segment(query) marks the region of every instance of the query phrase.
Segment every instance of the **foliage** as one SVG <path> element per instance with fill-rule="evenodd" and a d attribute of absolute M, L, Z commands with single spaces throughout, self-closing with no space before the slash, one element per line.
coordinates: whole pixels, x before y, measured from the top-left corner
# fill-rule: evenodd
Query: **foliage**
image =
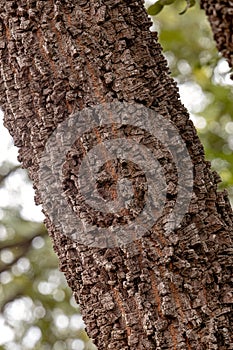
<path fill-rule="evenodd" d="M 221 57 L 217 51 L 210 27 L 204 13 L 197 6 L 191 9 L 183 16 L 177 15 L 183 5 L 177 2 L 171 6 L 167 6 L 166 10 L 157 16 L 152 17 L 155 23 L 153 27 L 159 31 L 159 40 L 162 45 L 165 55 L 168 60 L 171 71 L 180 88 L 181 98 L 188 109 L 193 120 L 205 149 L 206 158 L 212 162 L 212 166 L 220 175 L 223 181 L 220 185 L 221 188 L 227 188 L 232 201 L 233 199 L 233 105 L 233 82 L 230 78 L 230 69 L 226 61 Z"/>
<path fill-rule="evenodd" d="M 29 349 L 48 350 L 52 349 L 57 350 L 91 350 L 95 349 L 85 332 L 79 308 L 75 302 L 67 285 L 64 276 L 58 271 L 58 259 L 53 251 L 51 242 L 43 224 L 26 220 L 22 216 L 21 209 L 13 204 L 9 207 L 1 207 L 0 212 L 0 306 L 0 349 L 13 349 L 22 350 Z M 7 164 L 9 170 L 5 172 L 6 166 L 5 162 L 0 168 L 0 190 L 6 186 L 6 182 L 10 176 L 17 176 L 18 166 Z"/>
<path fill-rule="evenodd" d="M 145 2 L 147 9 L 148 14 L 152 16 L 154 16 L 161 12 L 164 6 L 170 5 L 174 3 L 177 0 L 154 0 L 151 5 L 151 1 L 150 0 L 148 4 L 148 1 Z M 180 12 L 180 14 L 184 14 L 187 10 L 195 5 L 196 1 L 197 0 L 186 0 L 186 6 L 184 10 Z"/>

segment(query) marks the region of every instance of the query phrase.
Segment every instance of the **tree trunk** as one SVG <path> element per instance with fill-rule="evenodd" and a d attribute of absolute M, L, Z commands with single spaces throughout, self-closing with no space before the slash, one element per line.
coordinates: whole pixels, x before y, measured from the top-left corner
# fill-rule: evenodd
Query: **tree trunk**
<path fill-rule="evenodd" d="M 143 7 L 143 1 L 108 0 L 52 1 L 9 1 L 0 0 L 1 34 L 1 88 L 0 101 L 5 114 L 5 124 L 12 134 L 15 144 L 20 148 L 19 157 L 24 167 L 28 169 L 36 190 L 36 203 L 42 203 L 46 217 L 46 224 L 60 261 L 60 266 L 81 308 L 88 333 L 99 349 L 151 349 L 223 349 L 232 349 L 231 307 L 233 299 L 230 287 L 232 262 L 232 212 L 226 192 L 217 192 L 218 175 L 210 170 L 210 164 L 204 160 L 203 148 L 185 108 L 181 103 L 175 82 L 171 78 L 156 35 L 149 32 L 150 23 Z M 60 227 L 53 219 L 49 206 L 54 204 L 55 190 L 50 198 L 39 192 L 41 159 L 51 162 L 43 153 L 45 145 L 59 124 L 87 107 L 99 105 L 109 112 L 109 106 L 122 107 L 123 100 L 125 107 L 140 125 L 137 108 L 144 106 L 140 111 L 143 116 L 150 110 L 156 112 L 158 127 L 163 115 L 164 125 L 169 125 L 169 153 L 161 142 L 161 129 L 153 137 L 145 129 L 136 127 L 114 124 L 103 132 L 103 126 L 94 128 L 92 137 L 88 133 L 73 144 L 66 156 L 63 168 L 63 188 L 75 212 L 81 213 L 92 223 L 97 221 L 95 212 L 86 213 L 87 208 L 79 195 L 76 174 L 82 154 L 89 151 L 95 144 L 113 137 L 129 138 L 155 152 L 163 169 L 167 187 L 166 202 L 161 216 L 141 237 L 137 237 L 127 244 L 113 247 L 92 247 L 69 236 L 62 231 L 62 218 L 67 215 L 57 207 L 57 215 L 61 217 Z M 171 219 L 170 215 L 179 196 L 178 189 L 179 166 L 185 174 L 185 165 L 182 160 L 175 166 L 170 152 L 178 143 L 172 124 L 182 137 L 188 151 L 193 169 L 193 190 L 190 205 L 180 225 L 168 233 L 166 228 Z M 110 185 L 109 176 L 114 178 L 116 168 L 106 163 L 105 180 L 98 187 L 103 196 L 114 196 L 115 191 Z M 127 173 L 141 171 L 132 162 L 127 165 Z M 74 123 L 67 132 L 67 138 L 76 127 Z M 49 178 L 48 192 L 53 186 L 53 179 Z M 138 207 L 143 202 L 144 198 L 138 198 Z M 138 176 L 142 184 L 146 177 Z M 102 223 L 107 225 L 105 216 Z M 50 144 L 52 153 L 54 144 Z"/>
<path fill-rule="evenodd" d="M 227 60 L 230 66 L 233 67 L 233 32 L 232 28 L 233 18 L 233 1 L 229 1 L 227 0 L 223 1 L 217 0 L 219 1 L 213 0 L 201 0 L 200 4 L 203 9 L 205 9 L 206 14 L 208 17 L 218 49 Z"/>

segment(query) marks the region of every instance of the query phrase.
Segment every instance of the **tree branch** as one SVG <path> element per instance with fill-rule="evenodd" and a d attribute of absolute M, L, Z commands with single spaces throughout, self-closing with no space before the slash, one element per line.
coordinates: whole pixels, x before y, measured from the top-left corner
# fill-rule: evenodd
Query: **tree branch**
<path fill-rule="evenodd" d="M 47 231 L 45 227 L 43 226 L 41 227 L 43 228 L 37 231 L 31 236 L 19 241 L 15 242 L 15 241 L 10 243 L 4 244 L 0 244 L 0 251 L 4 249 L 11 249 L 18 248 L 26 246 L 32 242 L 34 238 L 39 236 L 43 236 L 47 235 Z"/>
<path fill-rule="evenodd" d="M 13 173 L 22 167 L 19 165 L 17 166 L 16 166 L 11 169 L 4 175 L 0 175 L 0 185 L 1 187 L 3 183 L 7 178 L 8 177 Z"/>
<path fill-rule="evenodd" d="M 32 236 L 23 240 L 16 242 L 9 243 L 4 245 L 0 245 L 0 251 L 4 250 L 5 249 L 13 249 L 18 248 L 22 251 L 21 252 L 17 254 L 11 263 L 7 264 L 3 264 L 3 265 L 0 269 L 0 273 L 7 271 L 22 257 L 26 255 L 30 248 L 31 244 L 31 243 L 35 237 L 48 235 L 47 234 L 47 230 L 43 227 L 43 229 L 42 229 L 37 232 Z"/>
<path fill-rule="evenodd" d="M 202 9 L 204 9 L 209 20 L 217 47 L 218 51 L 226 58 L 228 62 L 230 67 L 233 68 L 233 34 L 232 30 L 233 22 L 233 1 L 211 0 L 201 0 L 200 4 Z M 233 74 L 232 77 L 233 80 Z"/>

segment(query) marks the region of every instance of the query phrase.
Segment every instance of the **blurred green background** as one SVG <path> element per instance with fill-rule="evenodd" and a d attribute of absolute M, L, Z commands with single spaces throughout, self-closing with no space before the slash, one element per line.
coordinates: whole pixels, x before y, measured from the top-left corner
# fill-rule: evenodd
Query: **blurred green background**
<path fill-rule="evenodd" d="M 84 330 L 84 326 L 80 313 L 63 276 L 58 270 L 58 261 L 53 251 L 50 240 L 42 223 L 42 216 L 32 203 L 33 191 L 25 170 L 20 169 L 16 160 L 16 152 L 6 131 L 1 128 L 0 187 L 0 308 L 0 350 L 25 350 L 29 349 L 52 350 L 91 350 L 95 349 Z M 213 168 L 219 172 L 223 181 L 220 187 L 227 188 L 232 201 L 233 193 L 233 84 L 229 77 L 229 68 L 226 62 L 217 52 L 207 20 L 204 14 L 197 5 L 182 16 L 178 13 L 185 8 L 185 2 L 177 0 L 173 5 L 165 6 L 163 10 L 156 18 L 152 29 L 156 28 L 173 76 L 179 85 L 182 101 L 188 109 L 204 145 L 207 159 L 211 160 Z"/>

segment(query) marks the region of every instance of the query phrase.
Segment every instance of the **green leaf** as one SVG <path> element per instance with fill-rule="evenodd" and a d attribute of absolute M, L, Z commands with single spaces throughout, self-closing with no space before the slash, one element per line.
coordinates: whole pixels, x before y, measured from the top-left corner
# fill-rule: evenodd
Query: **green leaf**
<path fill-rule="evenodd" d="M 177 0 L 160 0 L 159 3 L 164 6 L 165 5 L 169 5 L 175 2 Z"/>
<path fill-rule="evenodd" d="M 148 14 L 152 16 L 157 15 L 163 8 L 163 4 L 162 6 L 160 2 L 156 2 L 156 3 L 150 6 L 147 10 Z"/>
<path fill-rule="evenodd" d="M 187 10 L 195 5 L 196 1 L 197 0 L 186 0 L 187 4 L 185 8 L 182 12 L 178 13 L 181 15 L 185 13 L 186 13 Z"/>

